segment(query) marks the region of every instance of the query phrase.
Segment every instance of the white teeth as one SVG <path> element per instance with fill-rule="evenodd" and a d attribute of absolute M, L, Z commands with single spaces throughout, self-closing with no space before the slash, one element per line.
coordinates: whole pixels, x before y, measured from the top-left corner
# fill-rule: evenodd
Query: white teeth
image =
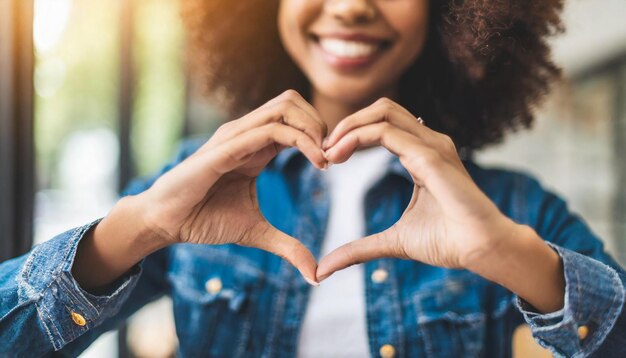
<path fill-rule="evenodd" d="M 333 38 L 321 38 L 319 42 L 321 47 L 328 53 L 337 57 L 350 58 L 358 58 L 370 56 L 376 52 L 379 48 L 379 46 L 369 43 L 353 41 L 349 41 Z"/>

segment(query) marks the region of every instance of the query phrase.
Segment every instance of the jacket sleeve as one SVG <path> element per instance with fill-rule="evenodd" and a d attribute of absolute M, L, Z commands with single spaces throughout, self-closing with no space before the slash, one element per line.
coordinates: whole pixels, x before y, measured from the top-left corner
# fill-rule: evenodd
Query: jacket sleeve
<path fill-rule="evenodd" d="M 528 222 L 537 232 L 562 258 L 566 285 L 563 309 L 556 312 L 545 314 L 540 314 L 518 297 L 516 300 L 517 306 L 530 326 L 534 337 L 543 346 L 550 349 L 556 356 L 581 357 L 597 354 L 603 357 L 626 357 L 626 311 L 624 310 L 626 274 L 619 264 L 605 252 L 603 244 L 589 229 L 583 220 L 569 211 L 564 201 L 555 195 L 546 191 L 534 180 L 526 180 L 525 200 L 529 208 Z"/>
<path fill-rule="evenodd" d="M 141 307 L 168 292 L 165 270 L 167 266 L 168 248 L 158 251 L 150 255 L 111 285 L 108 292 L 97 296 L 83 290 L 72 276 L 71 270 L 78 245 L 85 234 L 97 224 L 99 220 L 71 230 L 33 248 L 29 253 L 0 264 L 0 356 L 24 357 L 52 355 L 56 351 L 56 355 L 76 356 L 85 349 L 102 333 L 116 328 Z M 192 153 L 197 146 L 194 141 L 185 144 L 175 160 L 150 179 L 133 181 L 125 191 L 125 195 L 137 194 L 149 188 L 156 179 Z"/>

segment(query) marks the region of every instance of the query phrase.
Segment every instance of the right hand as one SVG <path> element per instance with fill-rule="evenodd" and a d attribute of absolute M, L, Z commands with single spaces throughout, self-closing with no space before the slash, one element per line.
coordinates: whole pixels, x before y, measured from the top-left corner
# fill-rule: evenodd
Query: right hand
<path fill-rule="evenodd" d="M 256 178 L 266 165 L 285 147 L 296 147 L 320 170 L 328 165 L 321 149 L 327 129 L 314 108 L 295 91 L 288 90 L 242 118 L 223 124 L 211 138 L 195 153 L 158 179 L 151 188 L 142 194 L 149 209 L 145 216 L 145 221 L 149 228 L 170 243 L 190 243 L 215 245 L 232 243 L 261 249 L 279 255 L 296 267 L 307 280 L 315 282 L 317 263 L 310 251 L 298 240 L 274 228 L 260 212 L 256 192 Z"/>

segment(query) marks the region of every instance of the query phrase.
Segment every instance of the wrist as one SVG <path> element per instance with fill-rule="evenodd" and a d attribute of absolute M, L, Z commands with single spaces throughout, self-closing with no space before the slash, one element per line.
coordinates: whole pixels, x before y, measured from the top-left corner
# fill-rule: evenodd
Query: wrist
<path fill-rule="evenodd" d="M 460 261 L 461 267 L 480 275 L 484 271 L 501 264 L 503 258 L 518 249 L 516 241 L 518 238 L 531 236 L 529 230 L 533 231 L 530 227 L 518 224 L 502 214 L 489 229 L 484 236 L 481 242 L 461 257 Z"/>
<path fill-rule="evenodd" d="M 145 257 L 161 248 L 167 246 L 167 242 L 157 235 L 146 225 L 143 218 L 144 208 L 144 203 L 139 197 L 125 197 L 116 204 L 108 215 L 82 238 L 79 244 L 72 269 L 72 274 L 83 289 L 95 294 L 103 293 L 109 285 L 116 280 Z"/>
<path fill-rule="evenodd" d="M 537 236 L 531 228 L 524 225 L 520 225 L 511 221 L 510 224 L 506 225 L 500 230 L 501 234 L 485 241 L 479 249 L 475 250 L 466 258 L 464 267 L 469 270 L 477 274 L 499 283 L 497 279 L 503 265 L 506 265 L 508 261 L 521 251 L 525 251 L 529 241 L 535 241 Z"/>
<path fill-rule="evenodd" d="M 497 242 L 493 243 L 492 248 L 483 250 L 482 255 L 477 256 L 468 263 L 467 269 L 510 290 L 529 303 L 541 312 L 553 312 L 563 307 L 565 287 L 565 283 L 561 258 L 531 227 L 514 223 L 509 229 L 509 234 L 503 237 Z"/>
<path fill-rule="evenodd" d="M 120 199 L 111 212 L 103 221 L 110 217 L 115 217 L 118 224 L 124 222 L 123 228 L 127 233 L 125 236 L 129 237 L 132 242 L 133 246 L 146 255 L 165 247 L 177 243 L 174 238 L 156 225 L 158 221 L 153 219 L 154 215 L 153 210 L 158 205 L 152 204 L 149 197 L 145 192 L 137 195 L 124 197 Z"/>

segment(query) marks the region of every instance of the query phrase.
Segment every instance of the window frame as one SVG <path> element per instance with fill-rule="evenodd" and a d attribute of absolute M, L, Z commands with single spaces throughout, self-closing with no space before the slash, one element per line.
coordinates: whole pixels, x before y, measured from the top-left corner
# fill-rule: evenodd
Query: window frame
<path fill-rule="evenodd" d="M 618 184 L 612 200 L 613 214 L 611 224 L 613 228 L 612 237 L 604 239 L 614 239 L 615 252 L 614 256 L 621 264 L 626 265 L 626 223 L 623 214 L 626 210 L 626 190 L 618 183 L 626 183 L 626 163 L 623 159 L 623 155 L 626 151 L 626 49 L 586 67 L 582 70 L 572 75 L 572 81 L 575 86 L 602 76 L 607 76 L 612 79 L 613 92 L 611 114 L 613 157 L 614 179 Z"/>
<path fill-rule="evenodd" d="M 33 14 L 34 4 L 33 0 L 0 0 L 0 55 L 0 92 L 0 262 L 25 253 L 31 250 L 33 239 L 34 195 L 35 190 L 34 159 L 33 114 L 34 85 L 33 81 L 34 59 L 33 30 Z"/>

